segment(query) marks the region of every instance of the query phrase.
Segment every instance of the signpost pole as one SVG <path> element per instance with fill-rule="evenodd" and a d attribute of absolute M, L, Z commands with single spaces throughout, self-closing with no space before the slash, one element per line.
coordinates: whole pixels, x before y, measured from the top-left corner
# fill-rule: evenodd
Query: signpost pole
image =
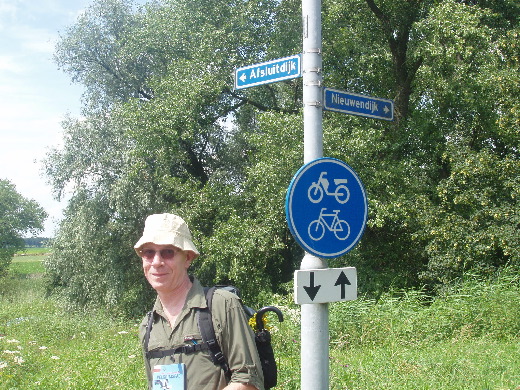
<path fill-rule="evenodd" d="M 322 113 L 323 112 L 322 69 L 321 4 L 321 0 L 302 0 L 303 44 L 302 64 L 303 74 L 303 97 L 304 145 L 304 163 L 323 157 Z M 304 304 L 301 308 L 301 390 L 329 390 L 329 349 L 328 306 L 327 302 L 318 304 Z M 301 264 L 300 270 L 328 268 L 327 261 L 306 252 Z"/>
<path fill-rule="evenodd" d="M 329 336 L 328 303 L 301 304 L 301 390 L 329 390 Z M 328 268 L 326 261 L 306 252 L 301 264 L 301 270 L 310 269 L 317 269 Z"/>
<path fill-rule="evenodd" d="M 322 82 L 323 84 L 322 67 L 321 18 L 321 0 L 302 0 L 303 42 L 302 67 L 303 71 L 303 97 L 304 145 L 304 163 L 323 157 L 322 122 L 323 103 Z"/>

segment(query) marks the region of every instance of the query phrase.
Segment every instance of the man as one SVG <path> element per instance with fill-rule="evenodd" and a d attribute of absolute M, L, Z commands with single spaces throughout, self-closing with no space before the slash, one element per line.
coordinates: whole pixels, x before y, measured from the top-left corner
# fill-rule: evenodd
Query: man
<path fill-rule="evenodd" d="M 213 364 L 206 344 L 202 340 L 198 324 L 198 309 L 207 307 L 204 290 L 199 281 L 188 274 L 188 267 L 199 255 L 191 236 L 188 226 L 181 217 L 171 214 L 154 214 L 146 219 L 143 235 L 133 248 L 142 259 L 145 277 L 158 294 L 151 316 L 144 319 L 140 327 L 140 338 L 143 349 L 149 388 L 153 387 L 153 373 L 163 369 L 166 365 L 185 372 L 185 390 L 263 390 L 263 376 L 252 330 L 249 326 L 240 301 L 234 294 L 220 289 L 215 290 L 212 305 L 212 318 L 216 336 L 230 369 L 231 377 L 229 381 L 220 365 Z M 146 326 L 152 326 L 147 340 L 146 334 Z"/>

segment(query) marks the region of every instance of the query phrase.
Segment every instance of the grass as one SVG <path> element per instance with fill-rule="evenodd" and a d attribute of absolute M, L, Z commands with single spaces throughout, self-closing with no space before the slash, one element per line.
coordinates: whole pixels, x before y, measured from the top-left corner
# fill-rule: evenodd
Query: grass
<path fill-rule="evenodd" d="M 13 274 L 17 274 L 21 276 L 29 277 L 31 275 L 39 275 L 43 274 L 45 270 L 42 264 L 42 262 L 45 256 L 37 255 L 29 255 L 25 256 L 17 256 L 11 264 L 10 271 Z"/>
<path fill-rule="evenodd" d="M 21 251 L 20 251 L 16 254 L 17 256 L 32 255 L 45 255 L 49 253 L 50 249 L 45 247 L 28 247 Z"/>
<path fill-rule="evenodd" d="M 59 302 L 44 297 L 43 279 L 32 272 L 41 269 L 41 257 L 24 256 L 15 258 L 12 265 L 10 276 L 0 281 L 0 384 L 2 389 L 118 389 L 122 388 L 137 389 L 146 389 L 146 384 L 137 332 L 137 321 L 126 321 L 110 318 L 107 314 L 95 313 L 68 313 Z M 28 270 L 29 274 L 24 274 L 22 270 Z"/>
<path fill-rule="evenodd" d="M 470 279 L 460 284 L 452 286 L 434 299 L 419 291 L 395 292 L 387 294 L 377 302 L 365 299 L 344 303 L 329 304 L 330 347 L 330 388 L 340 390 L 372 389 L 391 390 L 492 390 L 520 390 L 520 277 L 515 273 L 509 273 L 493 281 L 478 281 Z M 272 334 L 281 363 L 282 389 L 300 389 L 299 375 L 298 314 L 294 314 Z M 295 307 L 288 303 L 283 309 L 286 313 Z"/>
<path fill-rule="evenodd" d="M 520 390 L 520 282 L 517 274 L 507 274 L 491 282 L 469 280 L 453 286 L 434 299 L 419 290 L 387 294 L 377 302 L 365 299 L 344 303 L 334 303 L 329 305 L 330 341 L 330 357 L 324 356 L 330 363 L 330 388 L 334 390 L 378 389 L 385 390 Z M 2 389 L 145 389 L 146 385 L 137 331 L 138 320 L 115 319 L 104 313 L 68 313 L 58 301 L 44 297 L 41 261 L 45 257 L 36 254 L 15 257 L 8 277 L 0 280 L 0 384 Z M 271 297 L 284 312 L 285 322 L 271 322 L 275 352 L 279 362 L 279 390 L 300 389 L 299 307 L 293 304 L 290 297 Z"/>
<path fill-rule="evenodd" d="M 6 319 L 4 310 L 0 315 L 6 332 L 0 342 L 0 346 L 3 351 L 0 365 L 4 366 L 0 371 L 0 381 L 5 389 L 110 389 L 127 388 L 138 389 L 143 388 L 144 378 L 140 376 L 141 370 L 140 354 L 137 347 L 135 326 L 109 321 L 93 321 L 90 316 L 66 315 L 51 304 L 31 305 L 27 303 L 21 306 L 18 312 L 19 317 Z"/>

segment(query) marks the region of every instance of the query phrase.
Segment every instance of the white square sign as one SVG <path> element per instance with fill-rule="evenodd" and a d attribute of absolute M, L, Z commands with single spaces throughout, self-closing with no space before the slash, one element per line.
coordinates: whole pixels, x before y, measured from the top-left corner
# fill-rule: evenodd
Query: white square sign
<path fill-rule="evenodd" d="M 294 291 L 295 303 L 299 304 L 320 303 L 353 300 L 357 299 L 357 272 L 355 267 L 348 267 L 346 268 L 334 268 L 322 269 L 300 270 L 295 271 Z"/>

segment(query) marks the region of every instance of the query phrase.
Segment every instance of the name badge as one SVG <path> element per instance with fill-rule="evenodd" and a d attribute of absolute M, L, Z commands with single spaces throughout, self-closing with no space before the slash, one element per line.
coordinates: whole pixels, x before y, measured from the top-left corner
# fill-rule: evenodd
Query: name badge
<path fill-rule="evenodd" d="M 152 390 L 186 390 L 186 368 L 184 363 L 178 363 L 180 364 L 158 365 L 154 366 L 153 371 L 153 379 L 152 383 L 153 385 Z"/>

